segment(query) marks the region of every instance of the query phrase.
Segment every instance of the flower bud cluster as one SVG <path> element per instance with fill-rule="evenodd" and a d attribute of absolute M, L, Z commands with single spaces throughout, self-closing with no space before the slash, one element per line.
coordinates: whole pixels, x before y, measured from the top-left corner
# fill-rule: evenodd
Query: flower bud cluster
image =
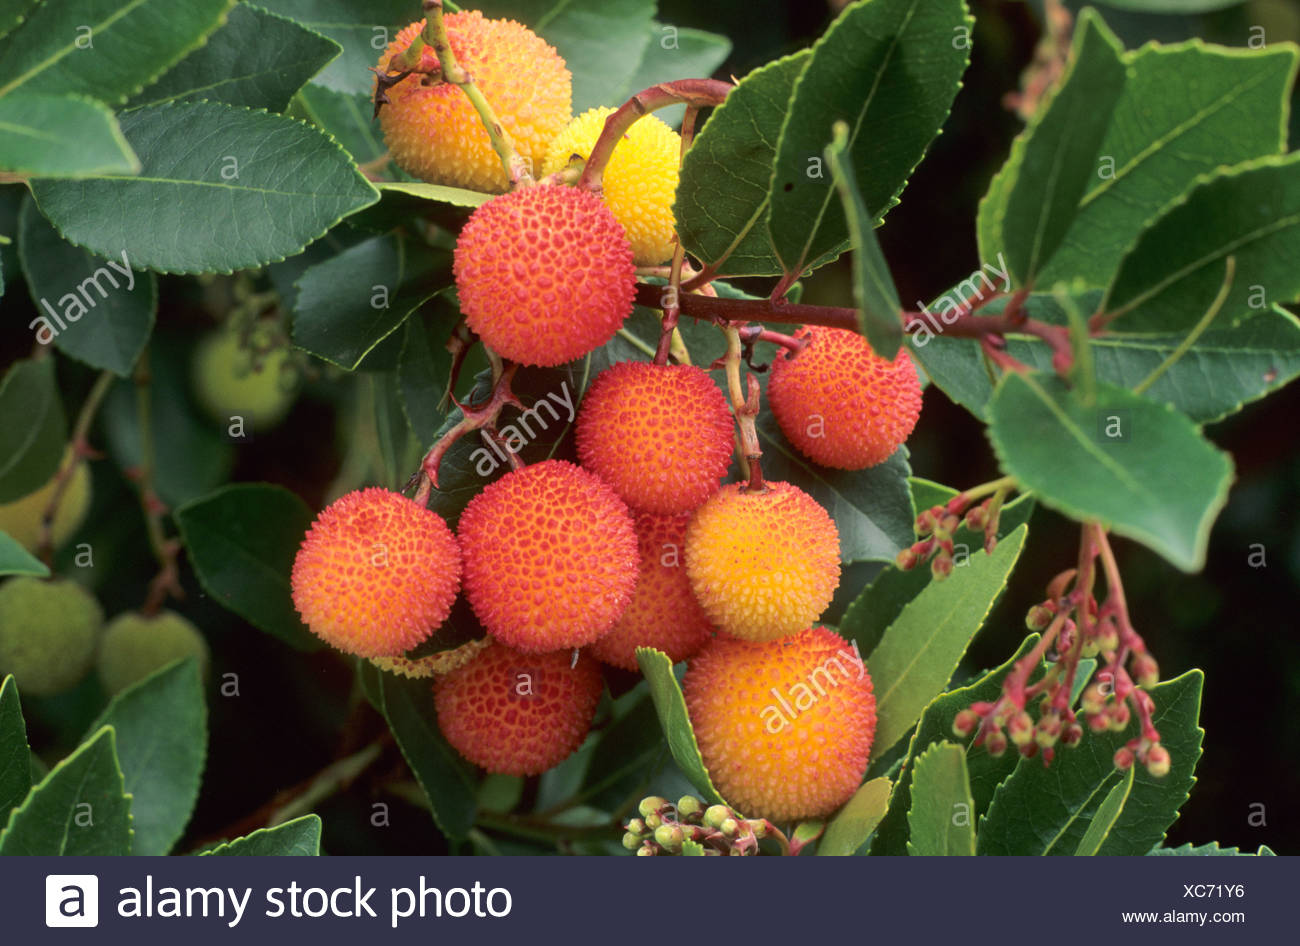
<path fill-rule="evenodd" d="M 638 810 L 640 816 L 627 821 L 622 842 L 624 847 L 640 856 L 681 855 L 686 841 L 701 845 L 705 856 L 751 856 L 760 853 L 758 842 L 775 830 L 768 821 L 761 819 L 747 819 L 729 806 L 718 804 L 706 807 L 701 799 L 688 795 L 681 797 L 675 805 L 658 796 L 649 796 L 640 802 Z"/>

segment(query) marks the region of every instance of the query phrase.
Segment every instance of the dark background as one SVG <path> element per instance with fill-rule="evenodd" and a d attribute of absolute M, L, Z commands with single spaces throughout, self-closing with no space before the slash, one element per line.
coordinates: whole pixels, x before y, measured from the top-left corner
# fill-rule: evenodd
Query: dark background
<path fill-rule="evenodd" d="M 1300 853 L 1294 802 L 1300 795 L 1300 643 L 1294 611 L 1300 600 L 1300 451 L 1296 450 L 1300 385 L 1293 386 L 1206 430 L 1211 439 L 1234 456 L 1238 479 L 1211 536 L 1208 564 L 1201 575 L 1184 575 L 1142 547 L 1120 539 L 1116 546 L 1133 617 L 1168 678 L 1195 666 L 1207 670 L 1202 723 L 1207 732 L 1197 783 L 1167 843 L 1218 841 L 1252 850 L 1264 842 L 1280 853 Z M 299 655 L 205 599 L 191 572 L 186 571 L 187 600 L 177 607 L 203 629 L 213 646 L 215 674 L 239 673 L 240 697 L 210 699 L 212 741 L 202 795 L 181 850 L 255 828 L 327 766 L 384 734 L 384 725 L 355 690 L 352 664 L 332 653 Z M 1037 3 L 976 1 L 973 60 L 952 115 L 879 235 L 903 300 L 932 299 L 977 266 L 974 224 L 977 203 L 1022 124 L 1001 102 L 1016 87 L 1038 39 Z M 424 812 L 392 794 L 393 781 L 410 783 L 395 747 L 388 743 L 378 763 L 344 791 L 327 794 L 313 808 L 325 819 L 324 844 L 333 853 L 434 853 L 448 849 Z M 334 425 L 340 390 L 318 383 L 299 399 L 289 422 L 234 451 L 231 479 L 280 482 L 319 508 L 340 468 Z M 736 47 L 719 74 L 741 76 L 758 65 L 815 41 L 834 13 L 815 2 L 754 4 L 751 0 L 661 0 L 660 21 L 725 33 Z M 971 649 L 968 670 L 1000 664 L 1024 637 L 1023 613 L 1043 596 L 1045 582 L 1076 558 L 1077 527 L 1040 508 L 1032 521 L 1030 546 L 1005 595 Z M 910 445 L 914 474 L 957 486 L 987 481 L 997 472 L 981 425 L 932 388 Z M 1153 17 L 1102 11 L 1130 49 L 1151 37 L 1169 41 L 1196 36 L 1243 46 L 1253 25 L 1264 26 L 1268 41 L 1300 40 L 1300 5 L 1289 0 L 1258 0 L 1241 7 L 1198 17 Z M 104 700 L 92 678 L 69 695 L 27 702 L 31 742 L 50 761 L 72 746 Z M 146 545 L 130 488 L 108 463 L 95 463 L 95 505 L 86 529 L 97 549 L 142 548 Z M 157 350 L 187 339 L 210 323 L 195 281 L 163 277 Z M 108 615 L 137 605 L 153 570 L 147 558 L 108 554 L 96 560 L 94 585 Z M 0 366 L 27 353 L 26 306 L 11 247 L 6 247 L 5 269 L 10 278 L 0 325 Z M 850 304 L 849 272 L 842 260 L 808 280 L 804 301 Z M 60 358 L 66 403 L 77 405 L 94 375 Z M 375 831 L 368 822 L 377 799 L 390 805 L 391 831 Z M 1265 567 L 1252 568 L 1247 559 L 1256 542 L 1265 548 Z M 15 187 L 0 187 L 0 214 L 12 210 Z"/>

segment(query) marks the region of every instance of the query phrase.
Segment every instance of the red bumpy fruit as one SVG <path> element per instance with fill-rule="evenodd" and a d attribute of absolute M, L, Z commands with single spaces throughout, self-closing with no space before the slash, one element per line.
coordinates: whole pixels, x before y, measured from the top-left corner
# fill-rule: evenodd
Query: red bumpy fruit
<path fill-rule="evenodd" d="M 492 349 L 509 360 L 536 366 L 555 366 L 579 357 L 610 341 L 632 309 L 635 290 L 635 269 L 627 236 L 608 208 L 590 192 L 569 187 L 540 185 L 521 189 L 484 203 L 472 214 L 461 231 L 454 254 L 454 271 L 461 309 L 469 326 Z"/>
<path fill-rule="evenodd" d="M 605 663 L 635 671 L 639 668 L 634 651 L 641 646 L 652 647 L 665 652 L 674 663 L 691 657 L 713 636 L 713 628 L 695 597 L 686 574 L 684 559 L 685 532 L 690 519 L 689 513 L 667 516 L 641 512 L 635 519 L 641 567 L 631 602 L 612 630 L 591 645 L 591 653 Z"/>
<path fill-rule="evenodd" d="M 905 346 L 891 362 L 874 354 L 865 338 L 851 331 L 807 325 L 796 332 L 794 337 L 810 341 L 796 356 L 783 349 L 773 362 L 768 392 L 771 407 L 785 436 L 808 458 L 826 467 L 857 470 L 885 461 L 911 433 L 919 417 L 922 395 L 917 373 Z"/>
<path fill-rule="evenodd" d="M 633 509 L 663 514 L 692 511 L 717 490 L 721 479 L 726 475 L 733 446 L 733 421 L 724 395 L 703 369 L 686 365 L 668 366 L 637 362 L 621 362 L 599 373 L 585 396 L 577 422 L 577 446 L 582 465 L 602 477 Z"/>
<path fill-rule="evenodd" d="M 608 631 L 629 604 L 637 576 L 637 541 L 631 514 L 614 492 L 595 475 L 565 461 L 548 460 L 505 475 L 474 497 L 460 517 L 459 533 L 465 559 L 465 589 L 469 601 L 486 630 L 500 641 L 529 653 L 587 646 Z"/>
<path fill-rule="evenodd" d="M 572 666 L 569 651 L 528 655 L 494 642 L 467 664 L 437 679 L 434 689 L 437 722 L 448 741 L 463 757 L 493 773 L 524 776 L 540 774 L 558 764 L 579 747 L 590 729 L 603 686 L 597 662 L 583 654 Z"/>
<path fill-rule="evenodd" d="M 291 579 L 293 601 L 304 622 L 318 636 L 341 651 L 365 657 L 397 656 L 426 640 L 447 617 L 458 590 L 461 573 L 461 554 L 456 538 L 443 520 L 435 513 L 397 493 L 382 488 L 368 488 L 345 494 L 320 513 L 305 536 L 295 559 Z"/>

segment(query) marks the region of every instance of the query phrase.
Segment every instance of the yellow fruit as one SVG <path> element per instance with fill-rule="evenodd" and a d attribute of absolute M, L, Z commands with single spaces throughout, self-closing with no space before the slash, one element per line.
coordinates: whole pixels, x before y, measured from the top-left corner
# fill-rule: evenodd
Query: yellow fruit
<path fill-rule="evenodd" d="M 831 631 L 817 626 L 783 640 L 760 643 L 717 637 L 691 661 L 683 682 L 683 692 L 703 760 L 714 784 L 731 805 L 748 816 L 783 822 L 825 817 L 843 805 L 856 791 L 865 773 L 876 728 L 876 708 L 870 675 L 853 646 Z"/>
<path fill-rule="evenodd" d="M 602 176 L 603 198 L 617 219 L 627 231 L 637 265 L 656 265 L 667 261 L 676 249 L 675 222 L 672 209 L 678 179 L 681 143 L 679 134 L 654 115 L 646 115 L 637 120 L 614 148 Z M 543 175 L 552 174 L 564 168 L 576 156 L 585 162 L 601 133 L 607 117 L 616 110 L 608 107 L 591 109 L 574 119 L 550 144 L 542 168 Z"/>
<path fill-rule="evenodd" d="M 0 531 L 4 531 L 30 551 L 35 553 L 41 537 L 41 519 L 54 493 L 56 480 L 52 479 L 37 490 L 11 502 L 0 505 Z M 54 548 L 61 546 L 83 523 L 91 501 L 91 475 L 85 462 L 79 463 L 61 499 L 52 524 L 52 538 Z M 60 464 L 60 470 L 68 461 L 71 454 L 67 450 Z"/>
<path fill-rule="evenodd" d="M 548 144 L 571 118 L 572 76 L 556 50 L 527 28 L 511 20 L 486 19 L 476 10 L 444 16 L 449 42 L 459 65 L 467 70 L 515 144 L 518 153 L 535 169 L 542 161 Z M 431 182 L 487 192 L 504 192 L 510 182 L 473 106 L 460 87 L 442 82 L 437 57 L 426 45 L 417 71 L 387 89 L 388 104 L 381 106 L 379 120 L 390 155 L 408 173 Z M 423 19 L 404 28 L 379 59 L 379 67 L 387 71 L 390 58 L 404 52 L 424 26 Z"/>
<path fill-rule="evenodd" d="M 693 590 L 708 616 L 718 628 L 733 636 L 755 641 L 768 641 L 800 632 L 817 619 L 831 601 L 840 576 L 838 531 L 825 510 L 803 491 L 787 483 L 769 482 L 762 493 L 749 493 L 744 484 L 727 484 L 697 510 L 686 534 L 686 566 Z"/>
<path fill-rule="evenodd" d="M 256 358 L 242 343 L 238 332 L 219 329 L 205 337 L 196 348 L 193 369 L 196 394 L 206 411 L 224 428 L 241 420 L 252 430 L 236 430 L 235 435 L 240 436 L 272 428 L 284 419 L 294 401 L 298 379 L 297 369 L 291 362 L 288 348 L 278 348 Z"/>
<path fill-rule="evenodd" d="M 99 648 L 97 668 L 100 679 L 109 694 L 115 695 L 174 661 L 189 657 L 198 657 L 201 671 L 205 672 L 209 661 L 209 648 L 203 636 L 193 624 L 175 612 L 164 610 L 149 618 L 137 612 L 127 612 L 116 617 L 106 626 Z"/>
<path fill-rule="evenodd" d="M 102 611 L 95 597 L 74 582 L 64 579 L 44 580 L 28 577 L 12 578 L 0 586 L 0 675 L 13 674 L 22 694 L 47 697 L 68 690 L 83 678 L 94 658 L 96 637 L 103 620 Z"/>

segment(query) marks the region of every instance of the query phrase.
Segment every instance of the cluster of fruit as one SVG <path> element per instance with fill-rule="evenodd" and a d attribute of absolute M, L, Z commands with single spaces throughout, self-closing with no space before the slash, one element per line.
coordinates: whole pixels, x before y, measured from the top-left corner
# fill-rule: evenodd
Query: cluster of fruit
<path fill-rule="evenodd" d="M 321 513 L 304 539 L 292 573 L 293 600 L 307 626 L 332 646 L 407 675 L 433 675 L 437 722 L 450 743 L 466 758 L 494 773 L 537 774 L 557 764 L 579 747 L 591 725 L 604 684 L 598 662 L 636 671 L 638 647 L 653 648 L 689 665 L 683 688 L 704 761 L 722 794 L 753 816 L 785 820 L 829 814 L 852 795 L 865 771 L 876 722 L 870 678 L 856 650 L 832 631 L 815 626 L 839 582 L 839 536 L 829 514 L 803 490 L 784 482 L 724 484 L 734 446 L 733 406 L 705 369 L 689 364 L 622 362 L 598 374 L 584 396 L 576 421 L 577 464 L 557 459 L 517 467 L 473 496 L 453 530 L 422 503 L 380 488 L 345 494 Z M 540 161 L 547 178 L 486 201 L 466 221 L 455 248 L 454 277 L 465 322 L 492 353 L 515 364 L 552 367 L 580 358 L 609 341 L 632 311 L 638 265 L 661 263 L 675 251 L 672 209 L 681 141 L 663 122 L 641 117 L 613 149 L 599 192 L 575 185 L 612 109 L 591 111 L 569 123 L 569 75 L 557 53 L 522 25 L 465 12 L 444 18 L 450 46 L 528 162 Z M 806 326 L 783 345 L 772 367 L 770 398 L 780 427 L 810 459 L 830 467 L 860 469 L 886 460 L 909 435 L 920 411 L 920 386 L 908 356 L 882 360 L 856 333 Z M 380 61 L 377 100 L 390 154 L 406 171 L 437 183 L 503 191 L 511 183 L 469 99 L 443 76 L 421 21 L 402 31 Z M 445 623 L 461 588 L 486 638 L 422 661 L 405 657 Z"/>
<path fill-rule="evenodd" d="M 105 625 L 103 611 L 96 597 L 73 579 L 56 577 L 48 580 L 22 576 L 0 583 L 0 678 L 12 673 L 24 696 L 54 696 L 79 684 L 94 664 L 103 687 L 112 696 L 176 660 L 194 656 L 205 666 L 209 661 L 208 647 L 201 633 L 187 619 L 167 609 L 147 615 L 136 611 L 123 612 Z M 50 547 L 61 547 L 79 528 L 91 503 L 91 477 L 84 463 L 69 451 L 60 467 L 65 472 L 71 463 L 50 531 Z M 0 506 L 0 528 L 34 554 L 42 544 L 43 520 L 61 480 L 57 477 L 21 499 Z"/>

